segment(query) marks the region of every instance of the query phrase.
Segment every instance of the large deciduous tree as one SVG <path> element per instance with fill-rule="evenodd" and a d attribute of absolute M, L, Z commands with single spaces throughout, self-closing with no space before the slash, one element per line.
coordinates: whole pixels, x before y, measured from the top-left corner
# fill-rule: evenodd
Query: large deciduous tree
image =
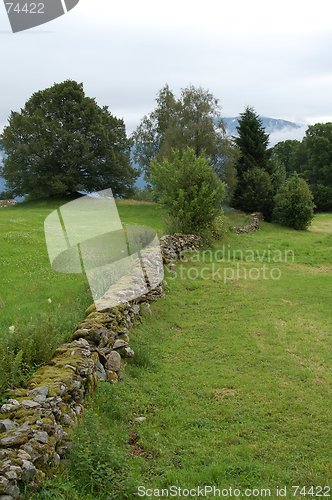
<path fill-rule="evenodd" d="M 221 110 L 219 102 L 209 91 L 192 86 L 182 89 L 180 97 L 176 97 L 167 84 L 159 92 L 156 99 L 156 107 L 149 115 L 145 116 L 133 135 L 134 147 L 134 158 L 144 172 L 146 179 L 150 181 L 150 167 L 153 160 L 172 159 L 173 150 L 180 152 L 189 148 L 194 151 L 196 158 L 204 154 L 221 177 L 231 177 L 232 161 L 234 154 L 230 142 L 226 137 L 224 125 L 221 116 Z"/>
<path fill-rule="evenodd" d="M 12 195 L 29 195 L 34 198 L 69 195 L 77 191 L 96 191 L 112 187 L 114 195 L 126 195 L 131 190 L 136 174 L 130 163 L 130 142 L 127 138 L 124 122 L 111 114 L 107 107 L 99 107 L 94 99 L 86 96 L 82 84 L 69 80 L 33 94 L 20 112 L 12 112 L 8 124 L 5 128 L 1 137 L 1 142 L 6 154 L 2 174 Z"/>

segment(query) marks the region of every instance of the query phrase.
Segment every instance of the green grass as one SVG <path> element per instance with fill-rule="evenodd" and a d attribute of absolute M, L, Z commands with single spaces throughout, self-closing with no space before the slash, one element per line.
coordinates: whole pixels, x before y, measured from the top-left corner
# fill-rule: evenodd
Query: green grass
<path fill-rule="evenodd" d="M 76 324 L 82 319 L 85 310 L 92 300 L 88 284 L 84 275 L 56 273 L 51 269 L 48 257 L 43 228 L 45 218 L 56 208 L 64 204 L 67 200 L 55 200 L 25 203 L 9 208 L 0 208 L 0 355 L 1 359 L 0 372 L 0 392 L 4 390 L 8 385 L 22 383 L 37 365 L 48 360 L 57 346 L 69 338 Z M 154 204 L 125 202 L 121 201 L 119 205 L 119 213 L 124 224 L 147 224 L 162 233 L 161 209 Z M 15 327 L 15 334 L 9 334 L 9 327 Z"/>
<path fill-rule="evenodd" d="M 261 231 L 243 235 L 227 234 L 224 241 L 215 245 L 214 250 L 242 250 L 232 262 L 198 262 L 196 258 L 177 265 L 177 279 L 170 273 L 167 278 L 167 295 L 152 306 L 153 313 L 131 331 L 131 343 L 139 355 L 127 366 L 125 383 L 114 386 L 100 384 L 97 392 L 90 402 L 83 421 L 75 432 L 74 447 L 67 467 L 59 468 L 40 493 L 39 498 L 78 499 L 115 499 L 136 498 L 137 486 L 164 488 L 173 484 L 188 488 L 205 484 L 228 488 L 271 488 L 271 498 L 275 498 L 275 486 L 305 486 L 330 484 L 332 479 L 331 434 L 331 343 L 332 321 L 331 310 L 332 288 L 332 214 L 316 216 L 310 231 L 298 232 L 272 224 L 264 224 Z M 264 279 L 223 279 L 224 267 L 235 270 L 238 263 L 243 273 L 265 265 L 268 273 L 277 266 L 282 272 L 280 280 Z M 270 262 L 263 250 L 294 252 L 294 260 L 289 256 L 286 262 Z M 263 262 L 245 262 L 249 250 L 257 252 Z M 201 272 L 204 267 L 204 278 L 189 279 L 188 272 Z M 134 424 L 134 418 L 142 415 L 147 418 L 143 424 Z M 220 278 L 212 267 L 221 267 Z M 287 497 L 292 498 L 290 488 Z"/>

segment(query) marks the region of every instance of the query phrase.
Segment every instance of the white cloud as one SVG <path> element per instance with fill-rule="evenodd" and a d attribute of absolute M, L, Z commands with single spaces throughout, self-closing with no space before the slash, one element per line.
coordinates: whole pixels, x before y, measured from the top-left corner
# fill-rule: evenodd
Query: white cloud
<path fill-rule="evenodd" d="M 299 128 L 286 127 L 278 131 L 272 132 L 270 136 L 269 146 L 273 146 L 279 142 L 287 140 L 297 140 L 301 141 L 303 138 L 308 127 L 308 125 L 304 125 Z"/>
<path fill-rule="evenodd" d="M 156 93 L 166 81 L 177 91 L 190 83 L 208 88 L 221 100 L 225 116 L 238 115 L 248 104 L 255 107 L 261 115 L 294 119 L 301 123 L 323 116 L 332 114 L 330 95 L 332 73 L 329 54 L 332 38 L 331 25 L 332 3 L 328 0 L 316 0 L 314 4 L 298 0 L 271 2 L 261 0 L 222 2 L 218 0 L 171 0 L 163 4 L 151 0 L 112 2 L 108 0 L 80 0 L 79 4 L 66 15 L 40 28 L 14 35 L 10 32 L 5 10 L 0 8 L 0 56 L 2 71 L 0 82 L 0 126 L 5 123 L 12 109 L 18 110 L 33 92 L 70 77 L 85 83 L 86 92 L 100 103 L 109 105 L 112 112 L 125 119 L 129 132 L 135 127 L 141 117 L 152 109 Z"/>

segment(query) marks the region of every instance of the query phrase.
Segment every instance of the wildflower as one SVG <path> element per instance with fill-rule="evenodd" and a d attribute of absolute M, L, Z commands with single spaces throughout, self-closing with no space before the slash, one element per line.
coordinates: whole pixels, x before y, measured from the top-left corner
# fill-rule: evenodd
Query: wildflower
<path fill-rule="evenodd" d="M 9 327 L 9 332 L 10 334 L 14 334 L 15 330 L 15 326 L 13 325 Z"/>
<path fill-rule="evenodd" d="M 48 303 L 51 304 L 52 303 L 52 299 L 50 298 L 48 298 Z"/>

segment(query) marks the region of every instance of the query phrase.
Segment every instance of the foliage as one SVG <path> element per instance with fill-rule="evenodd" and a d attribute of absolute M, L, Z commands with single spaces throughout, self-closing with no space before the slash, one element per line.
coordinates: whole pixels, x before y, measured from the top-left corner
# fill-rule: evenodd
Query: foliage
<path fill-rule="evenodd" d="M 75 316 L 75 312 L 72 316 L 62 318 L 56 311 L 52 310 L 49 315 L 38 314 L 35 318 L 28 323 L 23 321 L 16 322 L 15 329 L 0 337 L 0 394 L 9 387 L 16 387 L 24 384 L 35 370 L 44 363 L 50 360 L 56 348 L 70 337 L 70 331 L 75 327 L 75 320 L 79 321 L 79 315 Z"/>
<path fill-rule="evenodd" d="M 154 161 L 151 167 L 151 176 L 152 182 L 161 201 L 165 205 L 171 221 L 173 232 L 194 233 L 203 235 L 217 215 L 219 215 L 224 194 L 224 185 L 217 175 L 207 159 L 204 155 L 197 157 L 194 150 L 187 149 L 182 152 L 174 150 L 172 160 Z"/>
<path fill-rule="evenodd" d="M 240 116 L 238 128 L 238 136 L 234 140 L 239 150 L 239 157 L 236 163 L 237 175 L 237 183 L 233 199 L 233 204 L 235 207 L 245 211 L 261 211 L 265 218 L 269 219 L 271 212 L 271 203 L 267 203 L 267 199 L 270 194 L 270 187 L 271 181 L 266 178 L 272 173 L 268 171 L 272 164 L 269 161 L 269 153 L 267 148 L 269 139 L 268 135 L 263 127 L 261 120 L 253 108 L 247 107 Z M 257 188 L 254 186 L 255 182 L 254 174 L 258 174 L 258 184 Z M 253 196 L 257 193 L 258 197 Z"/>
<path fill-rule="evenodd" d="M 332 209 L 332 123 L 318 123 L 308 127 L 306 134 L 302 142 L 289 140 L 279 143 L 271 149 L 272 158 L 277 158 L 286 168 L 287 174 L 296 172 L 307 180 L 311 188 L 316 206 L 318 210 L 328 211 Z"/>
<path fill-rule="evenodd" d="M 326 211 L 332 209 L 332 123 L 323 124 L 319 123 L 309 127 L 303 141 L 303 145 L 305 156 L 305 161 L 302 167 L 303 175 L 309 183 L 314 195 L 314 199 L 318 209 Z"/>
<path fill-rule="evenodd" d="M 293 174 L 280 189 L 275 197 L 275 205 L 273 213 L 273 219 L 280 224 L 291 227 L 297 230 L 304 230 L 308 228 L 314 216 L 314 208 L 313 197 L 309 187 L 305 180 L 299 177 L 298 174 Z"/>
<path fill-rule="evenodd" d="M 261 212 L 266 220 L 271 220 L 273 205 L 273 197 L 274 193 L 270 175 L 264 170 L 255 166 L 243 174 L 243 181 L 246 188 L 239 199 L 242 206 L 246 207 L 246 212 Z"/>
<path fill-rule="evenodd" d="M 148 186 L 147 186 L 142 189 L 137 188 L 134 192 L 132 199 L 137 201 L 154 202 L 156 201 L 156 195 L 152 189 Z"/>
<path fill-rule="evenodd" d="M 275 195 L 282 185 L 286 182 L 287 176 L 287 171 L 283 163 L 279 159 L 278 157 L 274 156 L 272 156 L 269 161 L 271 165 L 268 170 L 272 172 L 270 176 L 273 189 L 273 194 Z"/>
<path fill-rule="evenodd" d="M 299 172 L 299 168 L 301 164 L 303 154 L 301 154 L 301 142 L 297 140 L 287 140 L 278 143 L 270 150 L 272 159 L 279 161 L 284 167 L 288 175 L 289 175 L 297 171 Z"/>
<path fill-rule="evenodd" d="M 10 192 L 14 195 L 24 195 L 29 194 L 31 198 L 42 198 L 67 195 L 81 190 L 96 191 L 112 187 L 114 195 L 127 195 L 131 190 L 136 174 L 130 165 L 130 143 L 126 136 L 124 123 L 112 115 L 107 107 L 99 107 L 94 99 L 86 97 L 82 84 L 69 80 L 33 94 L 20 112 L 12 112 L 1 138 L 1 142 L 6 154 L 1 174 L 5 178 Z"/>
<path fill-rule="evenodd" d="M 221 212 L 212 222 L 210 227 L 210 231 L 211 235 L 214 240 L 221 240 L 222 238 L 226 233 L 228 229 L 226 219 L 223 212 Z"/>
<path fill-rule="evenodd" d="M 146 179 L 150 182 L 150 166 L 153 160 L 171 159 L 173 148 L 182 151 L 187 148 L 192 148 L 198 158 L 204 152 L 219 173 L 225 169 L 229 171 L 233 156 L 233 149 L 225 134 L 224 126 L 220 116 L 221 110 L 219 102 L 210 92 L 199 87 L 189 86 L 181 91 L 180 99 L 176 97 L 167 84 L 166 84 L 159 92 L 156 99 L 156 107 L 149 115 L 144 117 L 133 136 L 134 146 L 134 159 L 145 172 Z"/>

